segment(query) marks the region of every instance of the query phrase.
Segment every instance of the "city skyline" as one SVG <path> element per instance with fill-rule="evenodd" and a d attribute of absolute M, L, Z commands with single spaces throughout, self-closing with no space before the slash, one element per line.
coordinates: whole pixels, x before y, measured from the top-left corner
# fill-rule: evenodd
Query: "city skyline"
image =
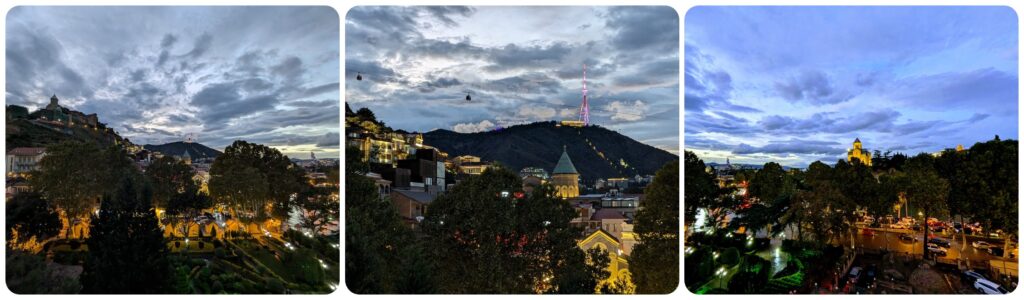
<path fill-rule="evenodd" d="M 55 93 L 63 106 L 88 114 L 97 113 L 100 120 L 137 144 L 160 144 L 184 140 L 193 135 L 200 143 L 219 150 L 239 139 L 271 146 L 292 157 L 306 158 L 313 151 L 319 157 L 339 158 L 339 140 L 338 15 L 331 7 L 21 7 L 12 8 L 7 19 L 7 103 L 25 106 L 31 111 L 44 107 Z"/>
<path fill-rule="evenodd" d="M 421 132 L 444 129 L 460 132 L 476 132 L 532 122 L 555 120 L 577 120 L 582 99 L 583 64 L 587 65 L 587 84 L 591 123 L 616 130 L 644 143 L 678 154 L 679 135 L 678 128 L 679 99 L 678 14 L 669 7 L 379 7 L 354 7 L 346 16 L 346 100 L 352 109 L 369 108 L 392 128 Z"/>
<path fill-rule="evenodd" d="M 686 149 L 694 151 L 706 161 L 761 164 L 772 160 L 786 166 L 804 167 L 817 159 L 830 164 L 845 157 L 855 138 L 862 140 L 865 149 L 906 153 L 935 152 L 962 144 L 965 148 L 994 138 L 1017 139 L 1018 49 L 1016 14 L 1006 7 L 699 7 L 688 11 L 685 47 L 685 119 Z"/>

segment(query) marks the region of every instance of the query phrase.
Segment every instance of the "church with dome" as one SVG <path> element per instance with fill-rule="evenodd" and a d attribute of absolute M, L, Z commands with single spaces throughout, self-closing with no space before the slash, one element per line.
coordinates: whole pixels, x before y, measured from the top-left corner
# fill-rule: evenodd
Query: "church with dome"
<path fill-rule="evenodd" d="M 862 149 L 862 144 L 858 137 L 856 138 L 853 144 L 853 148 L 849 150 L 847 154 L 847 158 L 848 162 L 852 163 L 855 158 L 867 166 L 872 166 L 871 153 L 866 149 Z"/>
<path fill-rule="evenodd" d="M 578 186 L 579 175 L 568 154 L 565 148 L 563 148 L 563 152 L 560 158 L 552 172 L 551 179 L 551 183 L 554 187 L 556 192 L 556 196 L 565 199 L 579 197 L 579 184 Z"/>

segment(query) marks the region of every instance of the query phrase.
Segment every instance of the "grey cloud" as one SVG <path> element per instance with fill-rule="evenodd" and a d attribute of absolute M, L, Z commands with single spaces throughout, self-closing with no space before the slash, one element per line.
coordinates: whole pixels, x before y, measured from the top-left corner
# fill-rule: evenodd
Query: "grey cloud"
<path fill-rule="evenodd" d="M 451 17 L 451 15 L 466 16 L 471 16 L 475 11 L 475 9 L 467 6 L 426 6 L 422 8 L 427 11 L 429 14 L 449 27 L 457 25 L 457 24 Z"/>
<path fill-rule="evenodd" d="M 495 64 L 485 67 L 486 70 L 494 71 L 503 70 L 511 68 L 517 68 L 541 66 L 557 64 L 565 58 L 570 53 L 571 49 L 567 43 L 561 42 L 558 42 L 548 45 L 519 46 L 515 44 L 508 44 L 503 47 L 491 50 L 489 59 Z"/>
<path fill-rule="evenodd" d="M 629 50 L 648 49 L 656 51 L 678 51 L 679 37 L 677 30 L 665 30 L 669 28 L 679 28 L 679 16 L 675 9 L 668 6 L 656 7 L 635 7 L 624 6 L 610 8 L 606 27 L 617 30 L 612 38 L 612 42 L 618 49 Z"/>
<path fill-rule="evenodd" d="M 268 94 L 254 95 L 243 97 L 238 85 L 234 83 L 221 83 L 206 86 L 192 97 L 191 104 L 199 108 L 201 112 L 199 115 L 200 119 L 209 124 L 215 129 L 232 119 L 258 112 L 273 109 L 276 104 L 280 102 L 276 94 Z"/>
<path fill-rule="evenodd" d="M 844 149 L 837 146 L 839 143 L 828 141 L 801 140 L 793 139 L 786 141 L 777 141 L 771 142 L 763 146 L 753 146 L 743 143 L 735 147 L 732 152 L 736 154 L 809 154 L 832 155 L 838 155 L 846 152 Z"/>
<path fill-rule="evenodd" d="M 174 45 L 177 40 L 177 37 L 169 33 L 165 34 L 163 38 L 162 37 L 161 46 L 163 48 L 168 48 Z"/>
<path fill-rule="evenodd" d="M 212 45 L 212 41 L 213 37 L 208 33 L 204 33 L 198 37 L 195 42 L 192 50 L 185 54 L 184 56 L 195 59 L 203 55 L 209 50 Z"/>
<path fill-rule="evenodd" d="M 299 80 L 305 71 L 302 60 L 299 58 L 294 56 L 290 56 L 271 68 L 271 72 L 274 74 L 285 78 L 289 81 L 295 81 Z"/>
<path fill-rule="evenodd" d="M 784 81 L 776 82 L 775 87 L 776 91 L 784 98 L 793 102 L 802 101 L 806 101 L 813 104 L 833 104 L 843 102 L 850 99 L 854 96 L 847 92 L 837 90 L 828 75 L 820 71 L 813 71 L 807 70 L 799 74 Z"/>
<path fill-rule="evenodd" d="M 946 109 L 950 107 L 975 107 L 996 108 L 1006 111 L 1017 111 L 1018 84 L 1018 76 L 1000 71 L 992 68 L 985 68 L 964 72 L 952 72 L 906 79 L 896 83 L 889 91 L 894 98 L 912 105 L 942 109 Z"/>

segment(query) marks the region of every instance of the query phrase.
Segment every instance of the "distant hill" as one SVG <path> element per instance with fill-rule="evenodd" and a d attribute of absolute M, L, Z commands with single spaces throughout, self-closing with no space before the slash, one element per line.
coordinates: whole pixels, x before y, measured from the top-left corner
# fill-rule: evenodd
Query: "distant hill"
<path fill-rule="evenodd" d="M 107 146 L 112 145 L 117 141 L 121 141 L 124 139 L 115 133 L 107 132 L 100 130 L 94 130 L 82 127 L 76 127 L 57 129 L 37 124 L 32 121 L 25 119 L 16 119 L 6 122 L 6 150 L 21 147 L 45 147 L 66 141 L 76 141 L 97 143 L 102 146 Z"/>
<path fill-rule="evenodd" d="M 435 130 L 424 134 L 424 144 L 432 146 L 448 153 L 450 157 L 465 155 L 479 156 L 482 160 L 499 162 L 503 165 L 517 171 L 525 167 L 539 167 L 551 173 L 560 157 L 564 146 L 581 177 L 586 180 L 643 175 L 653 175 L 665 164 L 673 160 L 679 160 L 678 156 L 652 146 L 644 144 L 611 130 L 598 126 L 591 126 L 580 128 L 565 126 L 556 126 L 557 122 L 550 121 L 514 126 L 494 131 L 464 134 L 442 129 Z"/>
<path fill-rule="evenodd" d="M 215 158 L 221 154 L 221 152 L 198 143 L 188 143 L 180 141 L 159 145 L 153 145 L 147 144 L 142 147 L 146 150 L 160 152 L 165 155 L 180 156 L 187 151 L 193 159 L 200 158 Z"/>
<path fill-rule="evenodd" d="M 732 163 L 733 168 L 740 169 L 748 169 L 759 170 L 763 168 L 763 165 L 754 164 L 750 164 Z M 726 164 L 721 164 L 714 162 L 712 162 L 705 165 L 717 169 L 721 169 L 726 167 Z M 802 168 L 792 167 L 788 166 L 782 166 L 783 170 L 798 169 L 804 169 Z"/>

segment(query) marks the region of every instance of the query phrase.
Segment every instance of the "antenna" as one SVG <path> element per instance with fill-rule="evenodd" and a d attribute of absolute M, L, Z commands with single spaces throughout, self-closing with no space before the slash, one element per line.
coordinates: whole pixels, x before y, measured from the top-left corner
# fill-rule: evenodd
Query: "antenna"
<path fill-rule="evenodd" d="M 582 92 L 583 98 L 582 105 L 580 109 L 580 114 L 579 121 L 584 123 L 584 126 L 589 125 L 589 106 L 587 98 L 586 77 L 586 66 L 587 65 L 583 64 L 583 69 Z"/>

